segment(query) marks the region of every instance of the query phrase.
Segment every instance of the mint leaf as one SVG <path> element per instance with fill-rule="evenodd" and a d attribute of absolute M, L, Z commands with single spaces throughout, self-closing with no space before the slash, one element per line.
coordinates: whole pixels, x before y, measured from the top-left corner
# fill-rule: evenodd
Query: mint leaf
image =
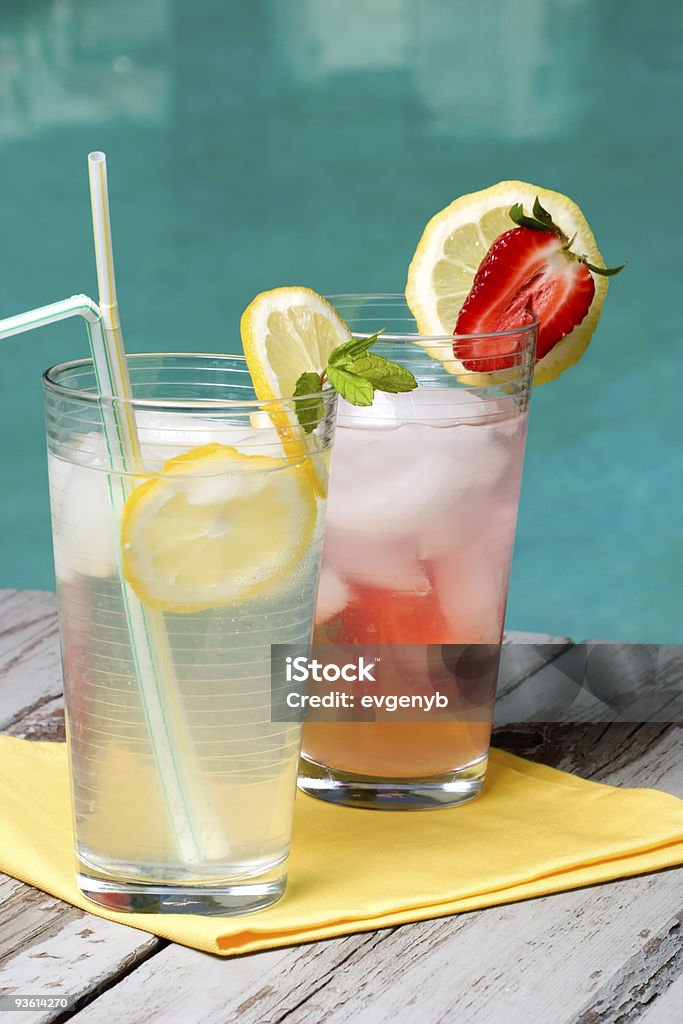
<path fill-rule="evenodd" d="M 329 366 L 345 366 L 347 360 L 356 358 L 372 346 L 378 339 L 381 333 L 381 331 L 365 338 L 353 338 L 335 347 L 330 353 L 328 359 Z"/>
<path fill-rule="evenodd" d="M 294 391 L 294 398 L 305 397 L 295 403 L 295 410 L 300 425 L 307 434 L 312 432 L 324 415 L 324 405 L 322 395 L 322 382 L 321 375 L 312 371 L 301 373 L 297 380 Z"/>
<path fill-rule="evenodd" d="M 371 405 L 376 390 L 391 393 L 408 392 L 417 387 L 417 382 L 411 372 L 400 365 L 368 351 L 379 339 L 381 331 L 364 338 L 353 338 L 335 347 L 329 354 L 327 368 L 321 375 L 311 372 L 304 373 L 298 378 L 294 397 L 312 395 L 297 404 L 297 414 L 300 424 L 308 434 L 323 415 L 321 388 L 326 379 L 344 399 L 354 405 L 365 406 Z"/>
<path fill-rule="evenodd" d="M 360 406 L 370 406 L 373 400 L 374 388 L 371 382 L 356 374 L 338 366 L 330 364 L 327 370 L 327 377 L 330 383 L 343 398 L 352 404 Z"/>
<path fill-rule="evenodd" d="M 381 331 L 365 338 L 354 338 L 334 348 L 328 358 L 327 379 L 343 398 L 354 405 L 371 406 L 375 390 L 393 393 L 410 391 L 417 387 L 417 383 L 412 373 L 400 365 L 368 351 L 380 337 Z"/>
<path fill-rule="evenodd" d="M 321 375 L 313 371 L 307 371 L 300 375 L 296 383 L 294 393 L 294 397 L 298 397 L 302 395 L 312 395 L 321 390 L 322 384 L 321 379 Z"/>
<path fill-rule="evenodd" d="M 344 366 L 346 370 L 371 382 L 375 390 L 391 393 L 408 392 L 413 390 L 417 387 L 417 383 L 412 373 L 402 366 L 385 358 L 372 353 L 366 352 Z"/>

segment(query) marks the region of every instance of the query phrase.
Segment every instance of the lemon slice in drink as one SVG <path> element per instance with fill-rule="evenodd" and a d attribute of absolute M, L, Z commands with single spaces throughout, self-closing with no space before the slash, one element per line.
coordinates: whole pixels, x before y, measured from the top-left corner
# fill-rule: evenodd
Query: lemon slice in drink
<path fill-rule="evenodd" d="M 298 569 L 312 537 L 316 520 L 316 502 L 310 482 L 300 468 L 284 459 L 244 454 L 233 447 L 210 443 L 168 460 L 158 476 L 141 483 L 128 498 L 123 511 L 121 533 L 124 576 L 140 599 L 150 606 L 168 612 L 187 613 L 233 604 L 274 589 Z"/>
<path fill-rule="evenodd" d="M 508 215 L 512 206 L 519 202 L 530 212 L 537 197 L 556 223 L 573 243 L 571 251 L 584 255 L 593 266 L 605 266 L 591 230 L 579 206 L 563 194 L 520 181 L 504 181 L 481 191 L 462 196 L 434 216 L 427 225 L 410 264 L 406 288 L 406 298 L 422 336 L 452 335 L 461 308 L 471 288 L 478 268 L 496 238 L 516 226 Z M 601 312 L 608 286 L 607 277 L 595 277 L 595 296 L 586 317 L 535 365 L 534 383 L 540 384 L 552 380 L 579 359 L 587 348 Z M 449 354 L 445 367 L 452 373 L 468 372 Z M 444 360 L 444 347 L 424 346 L 434 358 Z"/>
<path fill-rule="evenodd" d="M 298 377 L 305 371 L 321 372 L 326 367 L 330 350 L 351 338 L 350 330 L 334 309 L 322 296 L 305 287 L 282 287 L 258 294 L 244 312 L 241 319 L 241 333 L 244 352 L 257 397 L 262 401 L 292 397 Z M 306 438 L 298 424 L 294 410 L 268 411 L 280 436 L 286 453 L 293 460 L 301 460 L 303 470 L 309 475 L 316 494 L 323 496 L 327 489 L 327 466 L 321 457 L 309 455 L 315 448 L 315 439 Z"/>

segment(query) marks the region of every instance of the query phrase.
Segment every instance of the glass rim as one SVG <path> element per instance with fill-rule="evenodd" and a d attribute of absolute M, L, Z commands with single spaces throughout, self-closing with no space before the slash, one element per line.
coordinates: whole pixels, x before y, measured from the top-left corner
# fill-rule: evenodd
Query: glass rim
<path fill-rule="evenodd" d="M 501 339 L 524 333 L 532 334 L 540 326 L 540 320 L 530 309 L 527 314 L 530 318 L 526 323 L 500 331 L 470 333 L 472 334 L 420 334 L 416 331 L 411 333 L 388 334 L 382 333 L 378 343 L 385 341 L 435 342 L 444 344 L 448 343 L 453 344 L 454 339 L 466 340 Z M 343 293 L 327 293 L 323 296 L 334 308 L 336 300 L 360 301 L 387 300 L 399 302 L 410 310 L 405 294 L 400 292 L 374 293 Z M 353 334 L 361 337 L 369 336 L 369 332 L 352 331 Z"/>
<path fill-rule="evenodd" d="M 261 400 L 257 398 L 249 399 L 155 399 L 131 397 L 126 398 L 93 392 L 82 391 L 56 380 L 57 375 L 78 367 L 90 367 L 94 370 L 94 359 L 90 356 L 60 362 L 49 367 L 40 375 L 46 391 L 81 402 L 96 404 L 103 403 L 131 406 L 141 409 L 171 408 L 181 410 L 211 409 L 215 411 L 222 408 L 234 412 L 242 410 L 256 411 L 288 407 L 293 409 L 298 404 L 314 396 L 310 394 Z M 148 352 L 127 354 L 127 361 L 156 357 L 188 358 L 194 360 L 208 359 L 212 360 L 237 361 L 249 373 L 246 358 L 242 353 L 230 354 L 180 351 L 176 352 Z M 337 393 L 327 381 L 322 390 L 324 399 L 333 400 Z"/>

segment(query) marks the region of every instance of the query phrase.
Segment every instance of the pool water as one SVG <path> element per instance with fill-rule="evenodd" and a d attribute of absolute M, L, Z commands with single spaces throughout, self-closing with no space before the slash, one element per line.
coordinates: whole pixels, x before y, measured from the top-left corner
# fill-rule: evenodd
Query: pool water
<path fill-rule="evenodd" d="M 0 15 L 0 317 L 79 292 L 96 293 L 87 189 L 86 153 L 99 148 L 108 152 L 118 285 L 129 350 L 239 351 L 239 314 L 256 292 L 281 284 L 305 283 L 321 292 L 398 290 L 426 219 L 456 196 L 505 178 L 523 178 L 571 194 L 586 212 L 609 265 L 629 259 L 628 269 L 612 283 L 599 331 L 583 361 L 559 380 L 535 391 L 507 621 L 510 628 L 633 641 L 681 642 L 683 547 L 680 512 L 683 469 L 678 391 L 683 363 L 678 266 L 683 223 L 679 193 L 683 144 L 675 126 L 683 92 L 683 8 L 673 0 L 660 0 L 655 9 L 635 0 L 504 0 L 261 0 L 240 4 L 200 0 L 5 0 Z M 75 321 L 4 342 L 0 385 L 2 484 L 0 491 L 0 586 L 53 588 L 40 376 L 47 364 L 86 353 L 85 333 Z"/>

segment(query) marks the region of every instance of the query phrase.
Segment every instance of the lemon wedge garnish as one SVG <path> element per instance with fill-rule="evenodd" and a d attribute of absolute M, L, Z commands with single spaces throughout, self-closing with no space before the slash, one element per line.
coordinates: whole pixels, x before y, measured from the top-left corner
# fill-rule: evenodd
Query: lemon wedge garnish
<path fill-rule="evenodd" d="M 406 289 L 406 299 L 422 336 L 448 336 L 453 334 L 459 312 L 472 286 L 477 269 L 497 237 L 516 226 L 508 215 L 512 206 L 520 202 L 530 211 L 537 197 L 556 223 L 573 243 L 571 251 L 582 254 L 595 266 L 605 266 L 588 223 L 577 204 L 563 194 L 518 181 L 505 181 L 480 191 L 462 196 L 438 213 L 428 222 L 409 267 Z M 600 315 L 608 287 L 607 277 L 596 277 L 594 297 L 586 317 L 536 364 L 533 383 L 539 384 L 552 380 L 579 359 L 586 350 Z M 425 349 L 435 358 L 441 360 L 448 371 L 457 374 L 469 372 L 452 355 L 447 347 L 425 343 Z"/>
<path fill-rule="evenodd" d="M 300 375 L 305 371 L 320 373 L 326 368 L 331 349 L 351 338 L 350 330 L 334 309 L 322 296 L 305 287 L 281 287 L 258 294 L 243 313 L 240 326 L 244 352 L 256 394 L 260 401 L 291 398 Z M 291 460 L 301 460 L 303 471 L 308 474 L 316 494 L 324 496 L 327 490 L 328 465 L 319 455 L 312 455 L 318 445 L 315 438 L 307 437 L 300 428 L 294 410 L 276 410 L 267 411 L 281 438 L 285 451 Z"/>
<path fill-rule="evenodd" d="M 210 443 L 169 460 L 158 475 L 139 485 L 128 498 L 123 511 L 121 529 L 124 576 L 139 598 L 150 606 L 167 612 L 186 613 L 237 603 L 273 590 L 295 572 L 303 559 L 314 532 L 316 520 L 316 502 L 311 485 L 300 467 L 282 459 L 243 453 L 232 447 Z"/>

